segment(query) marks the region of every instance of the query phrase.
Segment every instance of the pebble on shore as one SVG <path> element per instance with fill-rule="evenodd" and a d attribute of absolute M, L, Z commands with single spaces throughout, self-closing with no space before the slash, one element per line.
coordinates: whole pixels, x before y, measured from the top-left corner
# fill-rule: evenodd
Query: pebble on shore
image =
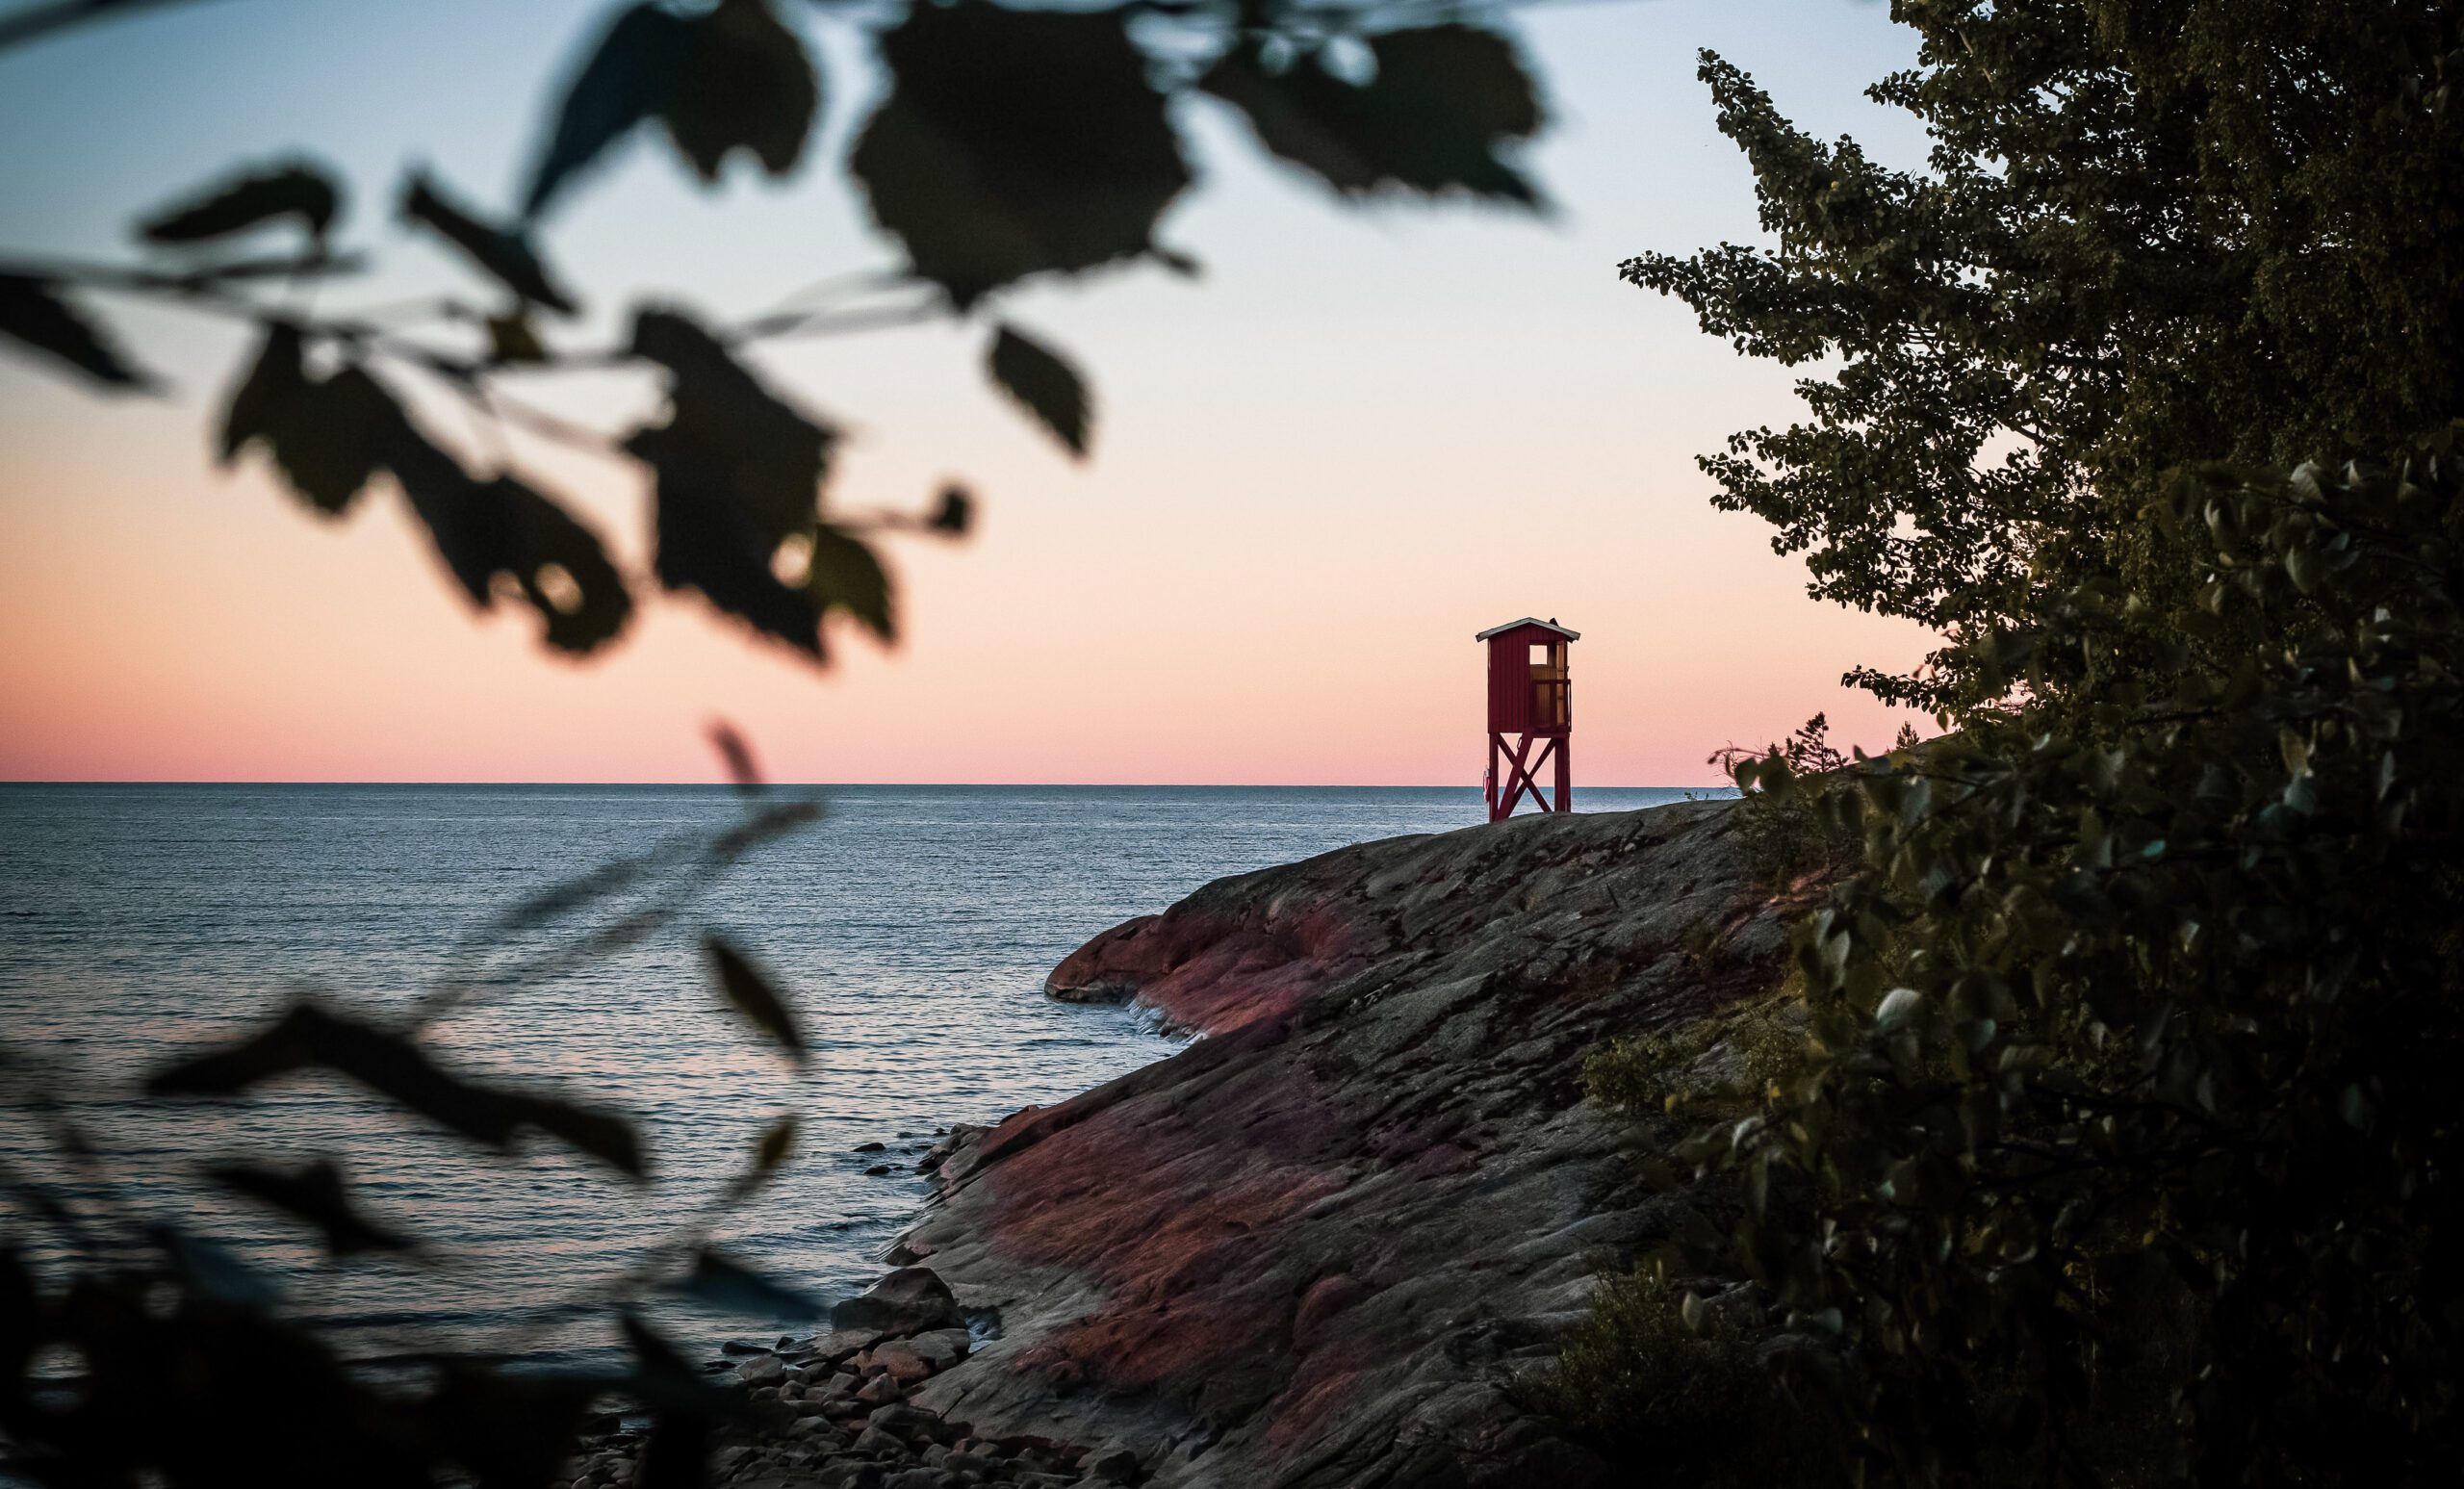
<path fill-rule="evenodd" d="M 775 1348 L 731 1340 L 722 1351 L 740 1359 L 715 1379 L 734 1382 L 760 1410 L 756 1421 L 725 1427 L 714 1441 L 706 1482 L 728 1489 L 954 1489 L 976 1484 L 1033 1489 L 1136 1484 L 1142 1476 L 1138 1453 L 1115 1444 L 1094 1449 L 1035 1437 L 978 1439 L 967 1425 L 908 1402 L 908 1389 L 962 1363 L 971 1351 L 969 1331 L 947 1285 L 927 1268 L 910 1267 L 891 1272 L 866 1293 L 838 1305 L 832 1329 L 808 1339 L 782 1338 Z M 618 1489 L 632 1482 L 645 1437 L 637 1431 L 618 1429 L 588 1437 L 560 1489 Z"/>

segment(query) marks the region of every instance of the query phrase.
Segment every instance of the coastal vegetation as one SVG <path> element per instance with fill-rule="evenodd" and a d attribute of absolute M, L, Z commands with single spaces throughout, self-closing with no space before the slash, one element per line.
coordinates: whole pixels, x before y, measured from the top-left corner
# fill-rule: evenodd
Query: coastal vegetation
<path fill-rule="evenodd" d="M 1803 1401 L 1828 1406 L 1847 1469 L 1871 1481 L 2433 1483 L 2459 1456 L 2454 1071 L 2464 1052 L 2464 940 L 2455 932 L 2464 703 L 2464 175 L 2455 91 L 2464 20 L 2452 8 L 2352 2 L 2295 8 L 2081 2 L 2050 5 L 1902 4 L 1921 59 L 1871 93 L 1920 117 L 1935 144 L 1923 168 L 1902 171 L 1798 132 L 1737 68 L 1703 61 L 1722 128 L 1745 149 L 1774 245 L 1630 260 L 1630 281 L 1681 298 L 1743 353 L 1803 368 L 1807 424 L 1742 433 L 1706 461 L 1723 506 L 1758 513 L 1809 562 L 1816 595 L 1925 622 L 1947 639 L 1923 670 L 1851 680 L 1936 711 L 1945 737 L 1806 780 L 1781 748 L 1737 764 L 1751 814 L 1821 810 L 1861 837 L 1861 851 L 1801 929 L 1796 958 L 1811 1017 L 1803 1071 L 1679 1150 L 1698 1180 L 1737 1186 L 1738 1223 L 1658 1259 L 1658 1276 L 1749 1279 L 1798 1346 L 1781 1356 Z M 1612 1290 L 1598 1331 L 1631 1334 L 1630 1361 L 1663 1358 L 1660 1311 Z M 1629 1369 L 1596 1340 L 1592 1371 Z"/>
<path fill-rule="evenodd" d="M 1704 462 L 1722 506 L 1764 517 L 1822 599 L 1921 622 L 1945 639 L 1922 669 L 1849 680 L 1934 714 L 1940 733 L 1870 757 L 1833 746 L 1823 715 L 1769 750 L 1722 753 L 1748 799 L 1370 846 L 1220 885 L 1089 944 L 1054 990 L 1143 998 L 1208 1037 L 1187 1057 L 951 1145 L 951 1198 L 910 1240 L 958 1263 L 1101 1280 L 1108 1298 L 985 1397 L 1125 1379 L 1132 1410 L 1188 1409 L 1221 1464 L 1308 1450 L 1388 1481 L 1460 1470 L 1440 1433 L 1400 1445 L 1435 1381 L 1467 1440 L 1502 1440 L 1497 1380 L 1588 1429 L 1609 1462 L 1727 1481 L 2439 1483 L 2460 1454 L 2454 1074 L 2464 1057 L 2464 748 L 2463 13 L 2385 0 L 2269 8 L 2209 0 L 1898 0 L 1920 58 L 1871 91 L 1924 122 L 1934 152 L 1906 171 L 1804 134 L 1735 66 L 1703 60 L 1720 125 L 1746 152 L 1772 244 L 1630 260 L 1628 280 L 1680 299 L 1743 354 L 1802 370 L 1806 424 L 1744 432 Z M 937 319 L 977 326 L 988 376 L 1072 453 L 1092 439 L 1094 399 L 1072 363 L 998 310 L 1011 286 L 1138 262 L 1189 268 L 1155 224 L 1195 180 L 1174 106 L 1210 97 L 1344 204 L 1393 196 L 1539 204 L 1517 152 L 1546 122 L 1542 90 L 1496 16 L 1408 4 L 1147 0 L 1015 11 L 976 0 L 883 9 L 726 1 L 612 8 L 556 94 L 519 200 L 490 213 L 424 173 L 400 182 L 399 215 L 468 263 L 474 288 L 405 324 L 332 307 L 354 268 L 339 180 L 310 159 L 248 166 L 139 219 L 134 260 L 0 263 L 0 334 L 104 390 L 152 385 L 97 306 L 126 295 L 238 319 L 252 332 L 210 447 L 223 460 L 262 453 L 321 519 L 398 494 L 471 604 L 525 606 L 555 653 L 603 647 L 657 590 L 691 591 L 760 639 L 824 661 L 834 625 L 897 634 L 883 537 L 964 532 L 979 499 L 956 484 L 891 517 L 851 513 L 829 483 L 842 424 L 774 386 L 758 356 L 774 339 Z M 709 1245 L 702 1216 L 636 1274 L 586 1280 L 575 1301 L 619 1317 L 632 1354 L 623 1373 L 519 1373 L 448 1347 L 379 1384 L 179 1220 L 120 1205 L 108 1152 L 14 1050 L 0 1067 L 47 1145 L 0 1170 L 0 1420 L 16 1472 L 61 1483 L 554 1483 L 610 1390 L 656 1421 L 591 1473 L 645 1488 L 699 1481 L 724 1434 L 814 1411 L 816 1441 L 899 1435 L 863 1468 L 1136 1477 L 1144 1458 L 971 1435 L 898 1396 L 966 1355 L 948 1291 L 911 1274 L 907 1337 L 783 1342 L 723 1389 L 626 1307 L 656 1288 L 809 1308 Z M 426 998 L 378 1014 L 303 1001 L 247 1038 L 157 1073 L 149 1101 L 231 1100 L 310 1069 L 357 1086 L 491 1155 L 549 1146 L 646 1183 L 653 1162 L 609 1095 L 505 1088 L 458 1075 L 428 1037 L 454 1010 L 694 920 L 699 886 L 818 809 L 766 789 L 743 741 L 721 735 L 743 818 L 514 907 L 481 942 L 446 948 Z M 593 342 L 545 241 L 554 211 L 614 149 L 659 135 L 700 181 L 798 170 L 827 85 L 805 30 L 854 30 L 889 82 L 844 163 L 898 268 L 834 281 L 783 311 L 723 321 L 652 297 Z M 634 576 L 527 471 L 436 434 L 429 406 L 457 403 L 495 432 L 585 448 L 653 490 L 650 573 Z M 441 1266 L 447 1244 L 370 1220 L 334 1167 L 242 1160 L 209 1175 L 347 1258 L 375 1250 Z M 708 992 L 792 1061 L 808 1057 L 795 1002 L 745 948 L 709 938 Z M 582 429 L 530 406 L 525 380 L 616 368 L 665 400 L 641 428 Z M 739 1197 L 789 1160 L 796 1126 L 784 1113 L 749 1124 Z M 60 4 L 0 24 L 4 46 L 138 6 Z M 1476 1228 L 1521 1207 L 1549 1223 L 1503 1270 Z M 1049 1181 L 1004 1194 L 971 1180 L 999 1164 Z"/>
<path fill-rule="evenodd" d="M 1757 790 L 1740 817 L 1740 830 L 1747 837 L 1751 854 L 1778 889 L 1788 890 L 1810 880 L 1826 882 L 1857 858 L 1862 843 L 1857 821 L 1841 812 L 1832 798 L 1850 758 L 1830 742 L 1827 715 L 1819 712 L 1787 738 L 1759 752 L 1731 743 L 1712 753 L 1706 760 L 1732 778 L 1740 767 L 1750 766 L 1769 779 L 1757 783 L 1777 788 L 1784 774 L 1791 788 Z M 1903 724 L 1897 748 L 1911 748 L 1917 742 L 1912 725 Z"/>
<path fill-rule="evenodd" d="M 1606 1279 L 1589 1314 L 1561 1340 L 1557 1364 L 1533 1391 L 1534 1403 L 1575 1422 L 1592 1424 L 1629 1445 L 1650 1444 L 1656 1459 L 1690 1482 L 1719 1486 L 1776 1486 L 1824 1482 L 1831 1476 L 1821 1438 L 1808 1429 L 1757 1349 L 1760 1330 L 1734 1306 L 1722 1307 L 1648 1268 Z"/>

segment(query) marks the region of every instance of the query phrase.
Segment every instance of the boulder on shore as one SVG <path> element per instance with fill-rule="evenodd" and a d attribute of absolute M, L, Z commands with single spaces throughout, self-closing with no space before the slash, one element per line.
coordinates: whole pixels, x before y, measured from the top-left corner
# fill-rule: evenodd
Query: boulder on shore
<path fill-rule="evenodd" d="M 916 1333 L 963 1325 L 963 1316 L 950 1288 L 933 1270 L 921 1267 L 903 1267 L 886 1274 L 863 1294 L 839 1301 L 832 1312 L 832 1323 L 836 1330 L 870 1329 L 892 1335 Z"/>

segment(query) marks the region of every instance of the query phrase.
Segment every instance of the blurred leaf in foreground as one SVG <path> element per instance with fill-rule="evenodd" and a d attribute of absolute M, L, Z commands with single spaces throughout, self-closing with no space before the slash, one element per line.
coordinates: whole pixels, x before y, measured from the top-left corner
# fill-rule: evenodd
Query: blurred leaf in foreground
<path fill-rule="evenodd" d="M 717 181 L 728 157 L 739 149 L 752 155 L 773 177 L 788 173 L 801 159 L 822 103 L 819 73 L 803 44 L 765 0 L 726 0 L 696 15 L 686 16 L 649 2 L 624 10 L 568 86 L 525 197 L 524 218 L 536 219 L 578 176 L 636 127 L 654 118 L 662 120 L 680 156 L 705 183 Z"/>
<path fill-rule="evenodd" d="M 671 411 L 666 423 L 638 430 L 625 443 L 627 450 L 652 468 L 655 478 L 656 573 L 669 588 L 696 588 L 722 609 L 818 658 L 824 654 L 819 623 L 825 606 L 805 587 L 819 526 L 819 498 L 838 434 L 779 399 L 712 335 L 681 313 L 654 307 L 637 316 L 632 343 L 637 353 L 670 372 Z"/>
<path fill-rule="evenodd" d="M 401 214 L 406 221 L 431 229 L 462 253 L 472 263 L 526 302 L 538 304 L 566 315 L 578 313 L 578 302 L 552 279 L 545 264 L 526 233 L 489 225 L 444 195 L 436 183 L 424 172 L 414 172 L 402 197 Z"/>
<path fill-rule="evenodd" d="M 904 243 L 915 273 L 942 287 L 959 306 L 1033 273 L 1078 271 L 1150 251 L 1157 219 L 1193 179 L 1162 97 L 1148 82 L 1148 59 L 1129 39 L 1125 12 L 1014 12 L 978 0 L 949 6 L 918 5 L 878 42 L 894 87 L 863 129 L 848 162 L 881 226 Z"/>
<path fill-rule="evenodd" d="M 722 937 L 711 936 L 705 942 L 726 1002 L 801 1064 L 808 1048 L 786 1001 L 768 975 L 736 947 Z"/>
<path fill-rule="evenodd" d="M 1068 361 L 1008 323 L 1002 323 L 987 352 L 987 369 L 993 381 L 1039 420 L 1074 456 L 1085 457 L 1089 444 L 1092 407 L 1082 377 Z"/>
<path fill-rule="evenodd" d="M 341 211 L 341 191 L 325 168 L 304 162 L 290 162 L 230 180 L 150 217 L 139 225 L 138 232 L 146 242 L 167 245 L 182 245 L 222 239 L 284 218 L 295 218 L 312 239 L 322 242 Z"/>
<path fill-rule="evenodd" d="M 675 1284 L 673 1290 L 714 1307 L 736 1313 L 784 1320 L 809 1320 L 823 1312 L 823 1305 L 803 1293 L 777 1282 L 715 1251 L 705 1249 L 698 1255 L 694 1271 Z"/>
<path fill-rule="evenodd" d="M 252 1164 L 229 1164 L 211 1168 L 208 1174 L 225 1187 L 281 1210 L 316 1227 L 322 1235 L 328 1251 L 339 1257 L 371 1250 L 408 1251 L 418 1249 L 415 1242 L 366 1218 L 351 1204 L 341 1170 L 330 1161 L 319 1160 L 291 1169 Z"/>
<path fill-rule="evenodd" d="M 1305 54 L 1281 70 L 1271 68 L 1256 43 L 1236 47 L 1202 77 L 1199 87 L 1244 111 L 1267 149 L 1314 172 L 1341 193 L 1355 196 L 1398 188 L 1431 195 L 1456 191 L 1530 207 L 1541 202 L 1536 188 L 1499 153 L 1536 135 L 1546 121 L 1537 88 L 1507 38 L 1476 27 L 1447 24 L 1385 33 L 1369 40 L 1376 70 L 1367 83 L 1355 83 L 1329 68 L 1322 51 Z"/>
<path fill-rule="evenodd" d="M 86 315 L 61 295 L 53 282 L 28 275 L 0 273 L 0 335 L 39 351 L 86 374 L 90 379 L 116 388 L 153 392 L 155 379 L 135 366 Z"/>
<path fill-rule="evenodd" d="M 228 466 L 250 445 L 261 442 L 295 495 L 322 516 L 342 515 L 380 468 L 391 430 L 403 417 L 391 397 L 359 367 L 346 367 L 326 376 L 313 375 L 306 366 L 303 338 L 297 327 L 284 321 L 269 324 L 257 356 L 227 400 L 218 445 L 219 459 Z"/>
<path fill-rule="evenodd" d="M 429 445 L 404 423 L 388 459 L 405 495 L 470 601 L 483 610 L 492 606 L 500 576 L 541 616 L 546 643 L 559 651 L 578 654 L 591 651 L 619 634 L 631 612 L 631 596 L 598 536 L 552 500 L 509 475 L 481 480 L 469 475 L 452 457 Z"/>
<path fill-rule="evenodd" d="M 442 1069 L 411 1039 L 310 1004 L 299 1004 L 272 1024 L 236 1043 L 185 1061 L 157 1073 L 145 1087 L 151 1095 L 232 1095 L 280 1076 L 313 1068 L 331 1069 L 470 1140 L 502 1150 L 525 1126 L 542 1131 L 637 1178 L 646 1172 L 644 1158 L 629 1125 L 619 1117 L 552 1099 L 479 1085 Z"/>

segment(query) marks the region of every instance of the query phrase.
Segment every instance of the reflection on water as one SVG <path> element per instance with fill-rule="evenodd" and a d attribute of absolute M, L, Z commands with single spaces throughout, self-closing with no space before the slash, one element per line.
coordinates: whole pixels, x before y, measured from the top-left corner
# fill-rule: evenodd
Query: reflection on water
<path fill-rule="evenodd" d="M 797 1073 L 715 1008 L 690 930 L 659 937 L 584 971 L 470 1010 L 437 1040 L 462 1067 L 619 1105 L 643 1127 L 661 1184 L 643 1190 L 544 1147 L 509 1166 L 410 1123 L 336 1082 L 298 1078 L 246 1110 L 116 1100 L 144 1068 L 242 1030 L 305 988 L 366 1009 L 398 1009 L 435 975 L 441 951 L 536 890 L 673 834 L 725 825 L 738 809 L 732 792 L 705 787 L 0 785 L 0 1029 L 15 1047 L 38 1047 L 76 1072 L 143 1206 L 177 1219 L 285 1283 L 294 1307 L 344 1323 L 363 1350 L 386 1352 L 475 1337 L 538 1359 L 590 1356 L 608 1347 L 603 1324 L 565 1322 L 552 1301 L 625 1264 L 739 1169 L 757 1132 L 781 1112 L 807 1114 L 797 1160 L 719 1233 L 733 1254 L 824 1297 L 861 1284 L 925 1194 L 912 1164 L 939 1127 L 1056 1100 L 1168 1052 L 1125 1011 L 1057 1005 L 1038 995 L 1042 974 L 1086 937 L 1130 915 L 1158 910 L 1209 879 L 1377 836 L 1468 826 L 1479 816 L 1476 791 L 1433 789 L 845 787 L 830 792 L 831 819 L 742 864 L 703 906 L 703 919 L 755 952 L 795 994 L 817 1058 Z M 242 1153 L 260 1158 L 337 1157 L 375 1215 L 436 1245 L 442 1258 L 424 1269 L 382 1260 L 325 1270 L 281 1222 L 194 1187 L 186 1176 L 200 1161 Z M 696 1338 L 774 1322 L 689 1314 L 680 1304 L 670 1325 Z M 1643 806 L 1682 792 L 1581 791 L 1585 810 Z M 0 1155 L 33 1142 L 18 1112 L 0 1113 Z"/>

